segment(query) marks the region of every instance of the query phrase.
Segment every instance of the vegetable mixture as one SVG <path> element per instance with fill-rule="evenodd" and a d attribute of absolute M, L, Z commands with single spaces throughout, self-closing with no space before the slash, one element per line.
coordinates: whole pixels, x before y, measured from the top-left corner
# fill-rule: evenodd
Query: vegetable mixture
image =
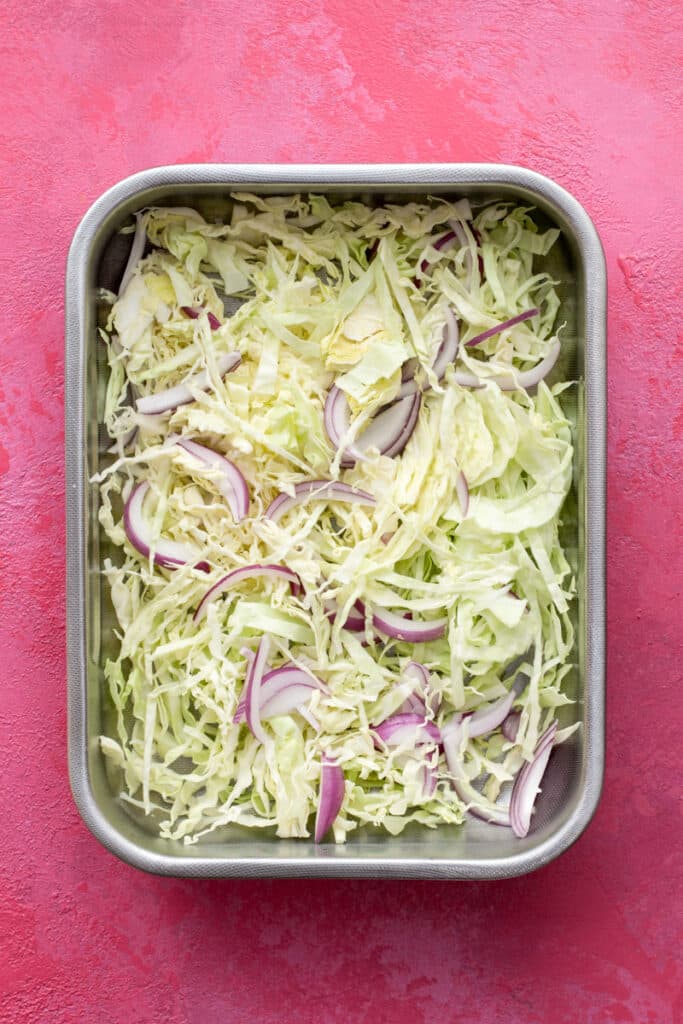
<path fill-rule="evenodd" d="M 530 210 L 503 201 L 472 208 L 467 200 L 393 204 L 332 203 L 322 195 L 271 197 L 235 193 L 229 223 L 208 222 L 191 208 L 152 208 L 138 214 L 128 264 L 102 333 L 110 367 L 103 419 L 113 443 L 109 464 L 96 478 L 101 488 L 100 524 L 119 553 L 103 565 L 118 623 L 119 655 L 104 666 L 117 720 L 116 735 L 100 737 L 102 751 L 120 770 L 123 799 L 154 815 L 162 836 L 192 842 L 228 824 L 275 829 L 278 836 L 344 839 L 364 823 L 398 834 L 412 821 L 429 827 L 462 822 L 469 813 L 525 836 L 551 749 L 577 727 L 557 731 L 556 708 L 571 702 L 562 690 L 574 644 L 569 609 L 576 585 L 557 532 L 572 473 L 572 434 L 558 397 L 568 383 L 545 383 L 560 353 L 556 284 L 536 263 L 554 246 L 558 230 L 539 231 Z"/>

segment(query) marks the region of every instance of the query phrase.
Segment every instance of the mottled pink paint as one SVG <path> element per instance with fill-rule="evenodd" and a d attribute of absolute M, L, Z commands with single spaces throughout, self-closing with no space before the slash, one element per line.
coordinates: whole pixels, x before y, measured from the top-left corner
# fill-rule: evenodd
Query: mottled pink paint
<path fill-rule="evenodd" d="M 3 684 L 0 719 L 3 776 L 0 791 L 0 1021 L 4 1024 L 130 1023 L 229 1024 L 251 1020 L 266 1024 L 423 1024 L 434 1021 L 486 1024 L 673 1024 L 680 1019 L 680 733 L 683 417 L 681 304 L 683 248 L 680 141 L 683 136 L 683 6 L 666 0 L 524 3 L 518 0 L 405 3 L 346 0 L 133 3 L 129 0 L 73 0 L 59 4 L 5 0 L 0 18 L 1 172 L 0 575 Z M 510 161 L 530 166 L 566 184 L 593 215 L 605 243 L 610 279 L 609 378 L 609 704 L 607 779 L 597 819 L 573 850 L 534 876 L 501 883 L 190 882 L 149 878 L 111 858 L 82 826 L 69 794 L 65 760 L 62 295 L 65 252 L 79 218 L 96 195 L 124 175 L 153 164 L 192 161 Z"/>

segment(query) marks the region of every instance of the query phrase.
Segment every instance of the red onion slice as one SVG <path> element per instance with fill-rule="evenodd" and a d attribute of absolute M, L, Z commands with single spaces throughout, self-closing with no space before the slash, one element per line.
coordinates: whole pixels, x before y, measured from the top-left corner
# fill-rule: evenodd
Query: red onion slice
<path fill-rule="evenodd" d="M 473 281 L 473 265 L 471 252 L 468 238 L 463 225 L 458 221 L 454 220 L 449 222 L 453 230 L 457 237 L 460 247 L 465 250 L 464 257 L 464 263 L 466 274 L 466 284 L 468 289 L 472 287 Z M 483 272 L 483 262 L 480 252 L 478 255 L 478 264 L 481 275 Z"/>
<path fill-rule="evenodd" d="M 400 614 L 383 608 L 372 613 L 373 626 L 381 633 L 394 639 L 419 643 L 441 638 L 444 634 L 448 625 L 448 617 L 428 621 L 418 621 L 410 619 Z"/>
<path fill-rule="evenodd" d="M 401 366 L 401 385 L 396 399 L 402 399 L 414 394 L 420 389 L 414 378 L 420 366 L 418 358 L 410 358 Z M 424 385 L 424 390 L 428 390 L 428 385 Z"/>
<path fill-rule="evenodd" d="M 325 430 L 333 447 L 337 450 L 341 447 L 342 439 L 347 436 L 350 429 L 350 409 L 346 395 L 338 386 L 333 384 L 329 391 L 325 402 L 323 416 Z M 348 445 L 344 451 L 344 456 L 357 461 L 362 457 L 360 451 L 353 445 Z"/>
<path fill-rule="evenodd" d="M 344 623 L 344 628 L 354 632 L 361 632 L 365 630 L 366 619 L 365 606 L 362 601 L 357 600 L 354 605 L 350 610 L 348 615 Z"/>
<path fill-rule="evenodd" d="M 195 622 L 201 621 L 209 604 L 226 591 L 247 580 L 262 577 L 268 578 L 275 582 L 285 580 L 290 584 L 293 594 L 297 594 L 301 588 L 300 580 L 296 573 L 286 567 L 273 564 L 254 564 L 234 569 L 224 576 L 209 588 L 203 596 L 193 616 Z"/>
<path fill-rule="evenodd" d="M 329 690 L 319 679 L 295 665 L 290 664 L 271 670 L 263 676 L 260 692 L 259 712 L 261 720 L 287 714 L 300 709 L 302 705 L 307 704 L 316 690 L 328 694 Z M 246 721 L 246 697 L 239 702 L 233 720 L 236 724 Z"/>
<path fill-rule="evenodd" d="M 400 707 L 398 713 L 415 714 L 424 718 L 426 714 L 426 706 L 424 700 L 416 693 L 411 693 L 404 701 Z"/>
<path fill-rule="evenodd" d="M 411 381 L 414 377 L 419 367 L 419 360 L 416 358 L 410 358 L 401 366 L 401 380 L 403 383 Z"/>
<path fill-rule="evenodd" d="M 193 307 L 183 306 L 179 308 L 185 315 L 191 319 L 198 319 L 203 309 L 197 309 Z M 211 328 L 214 331 L 220 328 L 221 324 L 217 317 L 210 311 L 207 314 L 208 321 Z"/>
<path fill-rule="evenodd" d="M 426 694 L 430 687 L 430 675 L 428 669 L 422 663 L 415 661 L 409 661 L 405 667 L 402 674 L 404 680 L 414 682 L 420 694 L 422 695 Z"/>
<path fill-rule="evenodd" d="M 442 342 L 437 352 L 432 368 L 434 373 L 438 380 L 442 379 L 448 366 L 455 361 L 458 353 L 459 343 L 459 329 L 457 320 L 451 308 L 446 307 L 446 317 Z"/>
<path fill-rule="evenodd" d="M 150 487 L 149 483 L 145 481 L 134 486 L 125 505 L 123 521 L 126 535 L 133 547 L 147 559 L 153 546 L 154 550 L 153 562 L 163 568 L 175 568 L 196 562 L 197 555 L 190 547 L 182 543 L 159 537 L 154 544 L 149 524 L 145 518 L 143 510 L 144 501 Z M 196 563 L 196 568 L 207 571 L 211 568 L 207 562 L 201 561 Z"/>
<path fill-rule="evenodd" d="M 363 632 L 365 629 L 365 605 L 358 599 L 349 611 L 346 619 L 343 624 L 343 628 L 353 632 Z M 327 601 L 325 606 L 327 617 L 332 621 L 338 616 L 339 610 L 335 601 Z"/>
<path fill-rule="evenodd" d="M 436 791 L 438 779 L 438 773 L 433 766 L 425 762 L 421 768 L 422 786 L 425 799 L 431 799 Z"/>
<path fill-rule="evenodd" d="M 451 230 L 432 243 L 432 247 L 438 251 L 447 250 L 456 239 L 456 235 L 455 231 Z M 423 274 L 427 272 L 431 264 L 429 260 L 423 259 L 420 265 L 420 270 Z"/>
<path fill-rule="evenodd" d="M 561 347 L 559 340 L 556 340 L 551 346 L 544 359 L 531 369 L 519 372 L 514 375 L 507 375 L 495 379 L 499 387 L 504 391 L 530 388 L 536 385 L 548 375 L 553 368 L 559 356 Z"/>
<path fill-rule="evenodd" d="M 409 440 L 416 426 L 421 404 L 421 396 L 416 390 L 414 393 L 398 400 L 387 406 L 375 415 L 367 428 L 356 440 L 354 448 L 360 455 L 353 456 L 350 449 L 346 449 L 341 461 L 342 467 L 347 468 L 354 465 L 360 456 L 364 455 L 371 449 L 377 449 L 381 455 L 391 458 L 401 453 Z"/>
<path fill-rule="evenodd" d="M 436 715 L 441 702 L 439 694 L 433 692 L 430 683 L 430 673 L 424 665 L 415 661 L 410 661 L 403 671 L 403 681 L 414 684 L 416 688 L 412 694 L 405 700 L 400 710 L 406 713 L 415 713 L 424 716 L 428 708 Z"/>
<path fill-rule="evenodd" d="M 452 722 L 442 730 L 442 742 L 449 770 L 453 779 L 453 787 L 459 797 L 467 806 L 468 813 L 489 823 L 505 827 L 510 827 L 510 814 L 507 808 L 491 804 L 487 804 L 484 797 L 476 790 L 467 777 L 461 761 L 459 747 L 462 734 L 460 722 Z"/>
<path fill-rule="evenodd" d="M 472 347 L 502 332 L 539 314 L 538 308 L 532 308 L 517 315 L 478 335 L 466 342 L 466 347 Z"/>
<path fill-rule="evenodd" d="M 557 723 L 553 722 L 539 740 L 532 761 L 524 764 L 516 778 L 513 787 L 510 805 L 510 816 L 512 828 L 515 835 L 520 838 L 524 838 L 528 833 L 536 798 L 552 751 L 555 734 L 557 730 Z"/>
<path fill-rule="evenodd" d="M 238 524 L 248 514 L 249 504 L 249 491 L 246 481 L 238 467 L 221 454 L 207 447 L 189 439 L 181 438 L 176 441 L 177 445 L 209 467 L 218 469 L 221 475 L 215 482 L 218 489 L 225 499 L 231 511 L 234 521 Z"/>
<path fill-rule="evenodd" d="M 463 226 L 458 221 L 449 222 L 458 235 L 458 239 L 462 247 L 467 249 L 465 256 L 465 260 L 468 277 L 468 288 L 472 283 L 472 262 L 468 239 Z M 485 278 L 485 271 L 484 260 L 481 252 L 482 240 L 481 234 L 472 222 L 468 221 L 467 224 L 471 232 L 477 247 L 477 264 L 480 277 L 483 284 Z"/>
<path fill-rule="evenodd" d="M 376 499 L 369 493 L 352 487 L 342 482 L 319 479 L 297 483 L 294 488 L 295 494 L 291 496 L 283 491 L 271 503 L 265 511 L 265 517 L 276 523 L 291 508 L 308 501 L 338 501 L 372 506 L 376 505 Z"/>
<path fill-rule="evenodd" d="M 248 669 L 245 690 L 245 716 L 247 724 L 254 736 L 263 743 L 267 743 L 267 736 L 261 724 L 260 708 L 261 696 L 260 692 L 270 647 L 270 638 L 268 634 L 264 634 L 261 638 L 257 649 L 256 656 Z"/>
<path fill-rule="evenodd" d="M 482 283 L 485 279 L 485 271 L 484 260 L 480 250 L 482 245 L 482 236 L 478 229 L 472 224 L 470 224 L 471 231 L 478 248 L 477 259 L 479 272 Z"/>
<path fill-rule="evenodd" d="M 204 370 L 189 379 L 185 382 L 168 389 L 136 399 L 136 407 L 138 412 L 148 415 L 158 415 L 175 409 L 180 406 L 191 403 L 195 400 L 189 385 L 199 390 L 207 390 L 211 384 L 208 371 Z M 241 355 L 236 352 L 221 354 L 216 361 L 218 374 L 221 378 L 235 369 L 241 361 Z"/>
<path fill-rule="evenodd" d="M 377 448 L 383 456 L 394 457 L 403 451 L 416 425 L 420 409 L 421 399 L 414 380 L 402 385 L 398 399 L 387 405 L 374 416 L 365 430 L 355 441 L 344 449 L 341 462 L 342 467 L 349 468 L 362 459 L 369 449 Z M 350 428 L 350 411 L 347 396 L 334 384 L 328 393 L 324 410 L 324 423 L 326 432 L 334 448 L 338 450 Z"/>
<path fill-rule="evenodd" d="M 467 733 L 470 738 L 488 734 L 501 726 L 510 712 L 515 701 L 522 694 L 529 682 L 529 677 L 521 671 L 516 677 L 508 693 L 486 707 L 464 716 L 464 720 L 467 724 Z"/>
<path fill-rule="evenodd" d="M 513 743 L 516 741 L 521 719 L 521 712 L 511 712 L 506 717 L 501 726 L 501 731 L 506 740 Z"/>
<path fill-rule="evenodd" d="M 289 713 L 308 703 L 316 690 L 329 693 L 327 687 L 318 679 L 297 666 L 293 665 L 275 669 L 264 678 L 261 709 L 262 718 L 268 718 Z"/>
<path fill-rule="evenodd" d="M 451 308 L 447 307 L 442 339 L 431 368 L 437 378 L 441 382 L 448 366 L 456 360 L 459 347 L 459 329 L 458 322 Z M 402 373 L 402 382 L 398 398 L 404 398 L 419 390 L 417 382 L 413 380 L 416 368 L 411 372 Z M 431 387 L 426 381 L 423 386 L 423 391 L 429 391 Z"/>
<path fill-rule="evenodd" d="M 428 743 L 441 743 L 441 734 L 437 725 L 433 722 L 426 720 L 423 715 L 411 713 L 400 713 L 390 717 L 380 724 L 373 727 L 373 731 L 386 746 L 391 747 L 410 743 L 415 746 Z"/>
<path fill-rule="evenodd" d="M 466 724 L 468 736 L 472 738 L 489 734 L 499 727 L 507 716 L 517 696 L 515 692 L 511 690 L 508 694 L 484 708 L 464 717 Z"/>
<path fill-rule="evenodd" d="M 380 239 L 376 237 L 373 241 L 366 249 L 365 256 L 366 254 L 366 261 L 369 263 L 375 256 L 377 252 L 379 245 Z"/>
<path fill-rule="evenodd" d="M 525 371 L 517 371 L 514 375 L 510 374 L 481 378 L 471 373 L 463 371 L 455 371 L 454 380 L 462 387 L 477 388 L 483 387 L 489 381 L 496 384 L 504 391 L 527 389 L 536 385 L 548 375 L 557 361 L 561 347 L 559 340 L 555 340 L 543 360 L 534 367 Z"/>
<path fill-rule="evenodd" d="M 335 820 L 341 808 L 345 793 L 344 775 L 342 769 L 332 758 L 323 754 L 321 761 L 321 775 L 319 801 L 316 817 L 314 838 L 316 843 L 320 843 Z"/>
<path fill-rule="evenodd" d="M 461 470 L 456 477 L 456 491 L 460 505 L 463 519 L 467 517 L 469 506 L 470 493 L 468 483 L 464 474 Z"/>
<path fill-rule="evenodd" d="M 121 280 L 118 293 L 119 297 L 123 295 L 132 277 L 136 267 L 143 255 L 146 241 L 146 232 L 142 215 L 139 212 L 136 216 L 136 226 L 129 255 Z"/>

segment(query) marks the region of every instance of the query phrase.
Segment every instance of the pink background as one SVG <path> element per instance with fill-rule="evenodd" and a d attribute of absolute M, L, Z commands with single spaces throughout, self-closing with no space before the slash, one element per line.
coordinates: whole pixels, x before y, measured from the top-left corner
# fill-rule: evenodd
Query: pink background
<path fill-rule="evenodd" d="M 681 519 L 683 190 L 681 186 L 683 8 L 676 0 L 387 2 L 348 0 L 251 0 L 247 3 L 5 0 L 0 11 L 0 270 L 0 515 L 1 661 L 0 722 L 0 1020 L 5 1024 L 282 1022 L 348 1024 L 639 1022 L 666 1024 L 682 1019 L 679 974 L 680 844 Z M 116 861 L 85 831 L 69 795 L 65 755 L 63 391 L 63 280 L 66 249 L 82 213 L 102 191 L 124 175 L 158 163 L 221 161 L 500 161 L 524 164 L 558 179 L 584 203 L 604 239 L 609 273 L 609 710 L 607 776 L 602 804 L 588 832 L 566 856 L 533 876 L 501 883 L 195 882 L 150 878 Z"/>

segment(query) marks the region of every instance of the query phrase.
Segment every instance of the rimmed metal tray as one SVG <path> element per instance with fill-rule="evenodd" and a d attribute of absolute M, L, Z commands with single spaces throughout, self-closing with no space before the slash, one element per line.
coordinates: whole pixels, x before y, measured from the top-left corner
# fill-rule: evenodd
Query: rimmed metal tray
<path fill-rule="evenodd" d="M 600 797 L 604 759 L 605 472 L 606 386 L 605 316 L 606 282 L 604 259 L 598 235 L 585 210 L 569 193 L 549 179 L 520 167 L 476 164 L 436 165 L 348 165 L 326 166 L 188 165 L 161 167 L 139 173 L 118 183 L 95 202 L 76 231 L 68 258 L 66 296 L 67 631 L 69 767 L 73 795 L 87 828 L 114 854 L 143 870 L 170 875 L 206 877 L 308 876 L 487 879 L 514 876 L 545 865 L 572 844 L 589 823 Z M 561 375 L 577 379 L 574 409 L 576 452 L 574 488 L 579 523 L 567 547 L 577 570 L 577 668 L 572 680 L 581 729 L 553 755 L 529 836 L 519 841 L 510 831 L 472 819 L 464 827 L 416 828 L 395 838 L 366 827 L 352 834 L 345 846 L 263 837 L 241 829 L 189 846 L 159 838 L 144 818 L 135 816 L 117 797 L 116 783 L 100 752 L 97 736 L 108 731 L 109 708 L 102 677 L 102 664 L 113 644 L 113 616 L 100 571 L 102 541 L 97 520 L 98 492 L 88 481 L 99 467 L 106 443 L 98 428 L 106 369 L 96 337 L 97 287 L 117 287 L 130 242 L 117 233 L 136 211 L 153 204 L 194 206 L 207 216 L 226 215 L 234 189 L 267 194 L 314 191 L 369 200 L 379 195 L 398 202 L 433 195 L 512 199 L 536 207 L 544 220 L 561 228 L 562 235 L 548 268 L 559 282 L 564 322 Z"/>

